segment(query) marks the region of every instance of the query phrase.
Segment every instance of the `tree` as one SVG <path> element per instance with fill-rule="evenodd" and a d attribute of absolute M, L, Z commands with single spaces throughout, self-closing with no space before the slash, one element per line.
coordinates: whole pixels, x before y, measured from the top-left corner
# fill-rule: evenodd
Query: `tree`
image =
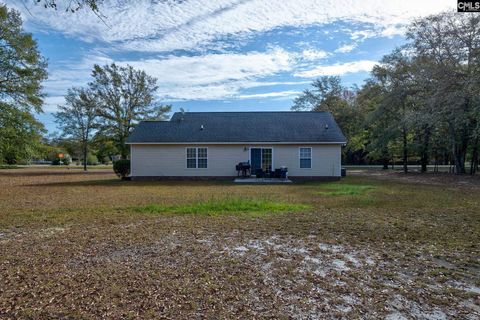
<path fill-rule="evenodd" d="M 126 159 L 129 153 L 129 148 L 124 144 L 131 131 L 139 121 L 151 119 L 163 119 L 166 113 L 170 112 L 171 106 L 167 105 L 163 105 L 155 101 L 155 93 L 158 88 L 156 84 L 157 79 L 147 75 L 144 71 L 136 70 L 130 66 L 123 67 L 113 64 L 103 66 L 95 65 L 92 74 L 94 79 L 89 85 L 99 104 L 98 113 L 101 119 L 101 133 L 112 138 L 115 142 L 116 146 L 120 153 L 122 159 Z"/>
<path fill-rule="evenodd" d="M 84 169 L 87 172 L 87 160 L 88 152 L 94 130 L 98 127 L 97 116 L 98 118 L 98 104 L 92 92 L 87 89 L 79 88 L 71 88 L 65 97 L 66 103 L 58 107 L 59 111 L 55 113 L 56 122 L 62 130 L 63 136 L 76 140 L 81 147 Z"/>
<path fill-rule="evenodd" d="M 347 139 L 347 146 L 344 153 L 347 157 L 352 156 L 353 152 L 363 148 L 363 120 L 362 115 L 356 105 L 356 96 L 357 90 L 351 90 L 344 87 L 341 83 L 340 77 L 336 76 L 326 76 L 315 80 L 311 85 L 312 88 L 304 90 L 302 94 L 294 99 L 292 110 L 324 111 L 331 112 L 334 117 L 342 129 Z"/>
<path fill-rule="evenodd" d="M 342 86 L 340 77 L 336 76 L 325 76 L 313 81 L 311 85 L 312 89 L 305 89 L 301 95 L 294 99 L 294 103 L 292 109 L 297 111 L 302 110 L 315 110 L 336 108 L 336 103 L 340 101 L 345 88 Z"/>
<path fill-rule="evenodd" d="M 435 89 L 432 93 L 432 98 L 437 106 L 434 111 L 448 129 L 452 152 L 455 164 L 455 173 L 465 173 L 465 163 L 469 146 L 472 151 L 473 162 L 475 162 L 475 150 L 478 150 L 478 140 L 475 135 L 478 127 L 478 110 L 480 106 L 478 102 L 478 86 L 480 75 L 480 17 L 476 15 L 458 15 L 450 13 L 444 13 L 417 20 L 408 29 L 407 38 L 411 41 L 412 49 L 417 56 L 427 59 L 432 62 L 424 66 L 435 85 Z"/>
<path fill-rule="evenodd" d="M 94 12 L 98 14 L 99 12 L 99 4 L 104 1 L 102 0 L 73 0 L 71 1 L 67 1 L 65 8 L 66 11 L 74 12 L 86 7 L 91 9 Z M 32 0 L 37 3 L 42 3 L 42 5 L 46 8 L 50 8 L 56 10 L 58 9 L 58 0 Z"/>
<path fill-rule="evenodd" d="M 100 134 L 97 134 L 94 142 L 94 146 L 96 150 L 96 155 L 98 159 L 101 163 L 107 164 L 112 161 L 113 161 L 114 156 L 118 154 L 119 153 L 116 147 L 115 148 L 115 144 L 110 138 Z"/>
<path fill-rule="evenodd" d="M 357 102 L 359 110 L 364 116 L 364 121 L 363 125 L 364 129 L 364 134 L 365 148 L 368 153 L 368 157 L 375 161 L 380 161 L 383 165 L 383 169 L 388 169 L 389 160 L 393 157 L 391 150 L 389 150 L 389 143 L 392 138 L 393 133 L 389 125 L 392 121 L 390 112 L 384 112 L 382 101 L 384 101 L 386 93 L 385 88 L 373 79 L 369 79 L 357 94 Z"/>
<path fill-rule="evenodd" d="M 408 158 L 410 138 L 410 131 L 413 119 L 415 119 L 413 110 L 416 102 L 414 96 L 417 89 L 415 79 L 413 75 L 413 67 L 412 58 L 401 48 L 395 50 L 392 54 L 384 56 L 380 65 L 375 66 L 372 72 L 373 76 L 384 89 L 383 98 L 376 113 L 376 117 L 383 117 L 383 113 L 389 113 L 389 119 L 386 130 L 391 133 L 390 138 L 396 136 L 401 139 L 403 168 L 405 174 L 408 170 Z"/>
<path fill-rule="evenodd" d="M 102 0 L 70 0 L 65 3 L 61 3 L 61 8 L 67 12 L 73 13 L 85 8 L 89 8 L 104 24 L 108 26 L 105 21 L 105 16 L 101 13 L 99 9 L 99 5 L 104 1 Z M 59 9 L 58 0 L 33 0 L 36 4 L 40 3 L 47 9 L 52 9 L 56 10 Z"/>
<path fill-rule="evenodd" d="M 421 163 L 421 170 L 425 172 L 429 163 L 434 159 L 436 165 L 449 163 L 453 160 L 456 174 L 466 173 L 465 162 L 470 159 L 470 173 L 474 174 L 478 170 L 480 146 L 480 96 L 477 91 L 480 80 L 480 15 L 458 15 L 450 13 L 442 13 L 437 15 L 419 19 L 410 25 L 407 35 L 408 41 L 405 45 L 386 55 L 372 71 L 372 76 L 360 90 L 348 90 L 343 87 L 338 77 L 323 77 L 317 80 L 294 101 L 294 110 L 331 111 L 348 138 L 347 155 L 352 154 L 383 162 L 384 168 L 388 168 L 389 161 L 400 156 L 403 161 L 403 169 L 407 173 L 409 160 Z M 351 162 L 352 158 L 347 157 L 347 161 Z"/>
<path fill-rule="evenodd" d="M 34 110 L 40 113 L 43 97 L 41 83 L 47 76 L 45 59 L 39 53 L 36 42 L 29 33 L 24 32 L 22 28 L 22 21 L 18 11 L 10 10 L 4 5 L 0 5 L 0 162 L 17 163 L 23 160 L 29 160 L 38 154 L 41 143 L 41 134 L 44 130 L 43 126 L 34 118 L 30 111 Z"/>
<path fill-rule="evenodd" d="M 29 110 L 33 108 L 37 111 L 41 111 L 42 99 L 44 95 L 41 92 L 41 82 L 47 78 L 47 63 L 38 50 L 36 41 L 32 37 L 32 35 L 23 31 L 22 26 L 22 22 L 19 11 L 14 10 L 10 10 L 5 6 L 0 5 L 0 101 L 25 110 Z"/>
<path fill-rule="evenodd" d="M 15 164 L 25 160 L 29 160 L 34 157 L 38 156 L 41 152 L 42 140 L 41 133 L 45 131 L 43 125 L 37 121 L 30 113 L 0 102 L 0 163 Z"/>

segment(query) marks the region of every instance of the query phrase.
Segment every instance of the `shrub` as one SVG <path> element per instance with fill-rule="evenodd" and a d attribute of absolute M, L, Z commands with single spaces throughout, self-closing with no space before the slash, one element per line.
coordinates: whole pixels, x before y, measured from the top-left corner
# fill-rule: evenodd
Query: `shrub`
<path fill-rule="evenodd" d="M 97 156 L 94 155 L 89 153 L 87 156 L 87 165 L 98 165 L 99 162 Z"/>
<path fill-rule="evenodd" d="M 130 173 L 130 160 L 118 160 L 113 163 L 113 169 L 117 176 L 122 178 L 123 179 L 127 177 Z"/>
<path fill-rule="evenodd" d="M 67 157 L 61 159 L 60 158 L 56 158 L 52 160 L 52 165 L 69 165 L 71 162 L 71 158 Z"/>

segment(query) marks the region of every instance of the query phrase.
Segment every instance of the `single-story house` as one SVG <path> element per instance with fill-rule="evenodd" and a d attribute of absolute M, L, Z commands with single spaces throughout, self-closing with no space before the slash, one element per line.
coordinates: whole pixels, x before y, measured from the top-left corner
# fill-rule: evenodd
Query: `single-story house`
<path fill-rule="evenodd" d="M 283 167 L 288 167 L 288 178 L 329 179 L 341 177 L 341 147 L 346 144 L 346 139 L 330 112 L 176 112 L 169 121 L 141 121 L 133 131 L 127 141 L 131 148 L 131 179 L 180 178 L 231 178 L 237 175 L 236 166 L 239 162 L 249 162 L 253 175 L 258 168 L 268 171 Z"/>

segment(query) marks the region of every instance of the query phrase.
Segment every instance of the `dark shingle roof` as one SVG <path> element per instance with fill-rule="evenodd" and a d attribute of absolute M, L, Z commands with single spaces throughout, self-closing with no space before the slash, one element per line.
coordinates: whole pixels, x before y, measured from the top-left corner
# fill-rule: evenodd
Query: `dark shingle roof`
<path fill-rule="evenodd" d="M 326 112 L 188 112 L 184 113 L 176 112 L 169 121 L 143 121 L 135 128 L 126 143 L 203 143 L 220 142 L 224 143 L 247 142 L 275 142 L 279 143 L 312 142 L 318 142 L 342 143 L 347 140 L 330 113 Z"/>

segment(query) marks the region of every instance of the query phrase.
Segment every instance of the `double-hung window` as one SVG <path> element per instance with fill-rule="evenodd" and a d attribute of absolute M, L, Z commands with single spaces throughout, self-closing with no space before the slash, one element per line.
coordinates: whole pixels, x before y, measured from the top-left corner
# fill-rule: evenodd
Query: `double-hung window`
<path fill-rule="evenodd" d="M 208 163 L 207 154 L 207 148 L 197 148 L 197 168 L 207 168 Z"/>
<path fill-rule="evenodd" d="M 207 148 L 202 147 L 204 148 L 187 148 L 186 152 L 186 156 L 187 168 L 191 169 L 200 168 L 207 168 L 208 166 L 208 153 Z"/>
<path fill-rule="evenodd" d="M 308 147 L 303 147 L 305 148 L 299 148 L 300 169 L 309 169 L 311 168 L 312 160 L 312 148 Z"/>

